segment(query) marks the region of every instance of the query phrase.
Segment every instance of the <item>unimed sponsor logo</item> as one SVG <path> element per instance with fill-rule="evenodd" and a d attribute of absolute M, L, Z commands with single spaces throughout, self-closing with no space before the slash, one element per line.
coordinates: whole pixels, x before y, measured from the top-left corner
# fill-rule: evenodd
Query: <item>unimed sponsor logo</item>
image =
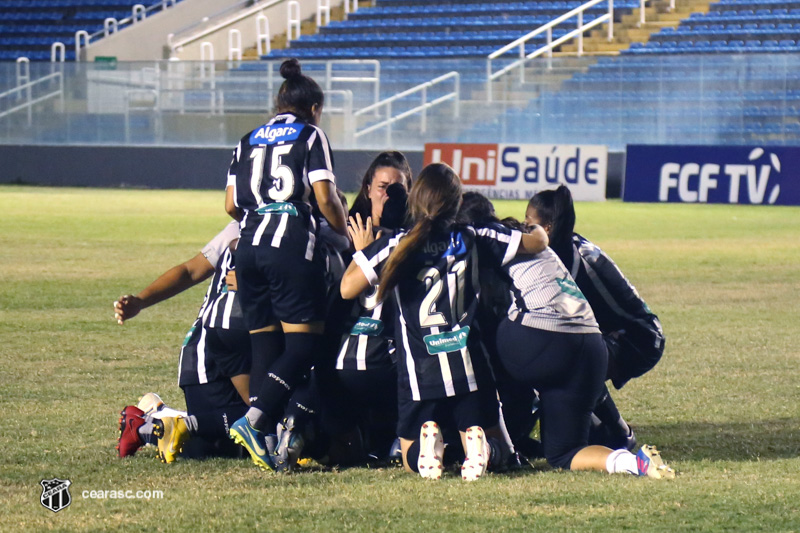
<path fill-rule="evenodd" d="M 541 190 L 552 189 L 562 184 L 567 185 L 576 200 L 593 201 L 604 201 L 607 175 L 607 150 L 606 146 L 574 145 L 494 144 L 459 144 L 438 143 L 425 145 L 424 165 L 439 162 L 447 163 L 458 173 L 467 189 L 480 192 L 491 198 L 526 199 Z"/>

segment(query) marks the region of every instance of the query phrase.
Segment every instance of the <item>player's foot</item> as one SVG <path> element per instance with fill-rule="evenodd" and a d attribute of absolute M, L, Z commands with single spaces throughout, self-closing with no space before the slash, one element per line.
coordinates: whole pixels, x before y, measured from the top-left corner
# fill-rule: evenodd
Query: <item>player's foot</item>
<path fill-rule="evenodd" d="M 292 471 L 295 467 L 305 443 L 303 436 L 299 430 L 295 426 L 295 418 L 291 416 L 284 419 L 279 426 L 277 436 L 277 448 L 273 457 L 272 457 L 275 468 L 277 472 Z"/>
<path fill-rule="evenodd" d="M 490 454 L 490 450 L 489 445 L 483 430 L 480 426 L 472 426 L 466 430 L 466 457 L 462 466 L 462 479 L 466 481 L 474 481 L 483 476 L 487 470 Z"/>
<path fill-rule="evenodd" d="M 149 392 L 140 398 L 137 407 L 146 415 L 151 415 L 164 407 L 164 403 L 157 393 Z"/>
<path fill-rule="evenodd" d="M 265 471 L 274 471 L 275 467 L 270 456 L 271 452 L 267 442 L 265 434 L 251 426 L 245 415 L 239 419 L 230 427 L 229 434 L 231 439 L 238 444 L 244 447 L 249 453 L 254 463 L 260 468 Z"/>
<path fill-rule="evenodd" d="M 139 436 L 138 429 L 145 423 L 144 414 L 140 409 L 135 406 L 127 406 L 120 412 L 118 445 L 116 447 L 120 458 L 134 455 L 138 449 L 144 445 L 144 443 Z"/>
<path fill-rule="evenodd" d="M 392 443 L 388 454 L 388 458 L 390 463 L 395 466 L 403 466 L 403 458 L 401 444 L 400 439 L 396 438 Z"/>
<path fill-rule="evenodd" d="M 437 423 L 433 421 L 428 421 L 421 426 L 419 443 L 418 470 L 422 478 L 430 479 L 441 479 L 443 468 L 444 445 L 441 433 Z"/>
<path fill-rule="evenodd" d="M 659 479 L 674 479 L 677 473 L 665 463 L 656 447 L 651 445 L 643 445 L 637 454 L 636 459 L 637 461 L 638 475 Z"/>
<path fill-rule="evenodd" d="M 153 433 L 158 439 L 158 450 L 157 457 L 164 463 L 171 463 L 175 461 L 178 454 L 182 451 L 184 443 L 190 438 L 190 433 L 183 417 L 165 417 L 153 420 L 154 426 Z"/>

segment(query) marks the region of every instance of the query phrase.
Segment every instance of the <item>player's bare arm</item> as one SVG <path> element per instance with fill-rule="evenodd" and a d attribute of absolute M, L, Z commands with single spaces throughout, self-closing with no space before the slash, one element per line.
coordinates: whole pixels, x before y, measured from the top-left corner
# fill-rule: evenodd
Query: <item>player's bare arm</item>
<path fill-rule="evenodd" d="M 320 210 L 323 215 L 333 229 L 342 235 L 347 235 L 347 224 L 345 211 L 337 194 L 335 184 L 327 180 L 320 180 L 313 183 L 312 187 Z"/>
<path fill-rule="evenodd" d="M 226 187 L 225 210 L 234 220 L 241 221 L 242 219 L 242 212 L 235 204 L 234 198 L 235 194 L 235 188 L 231 186 Z"/>
<path fill-rule="evenodd" d="M 545 230 L 540 225 L 534 225 L 531 229 L 529 233 L 523 233 L 521 239 L 518 253 L 527 254 L 537 254 L 545 250 L 549 243 L 549 239 Z"/>
<path fill-rule="evenodd" d="M 202 253 L 199 253 L 191 259 L 168 270 L 136 295 L 124 295 L 114 302 L 115 318 L 120 325 L 137 315 L 141 310 L 156 304 L 180 293 L 209 278 L 214 273 L 214 267 Z"/>

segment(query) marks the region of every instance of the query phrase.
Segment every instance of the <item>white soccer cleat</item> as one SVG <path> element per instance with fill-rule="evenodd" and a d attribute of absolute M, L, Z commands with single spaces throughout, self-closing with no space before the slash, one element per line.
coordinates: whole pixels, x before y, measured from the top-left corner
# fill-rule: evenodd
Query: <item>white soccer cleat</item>
<path fill-rule="evenodd" d="M 463 480 L 468 481 L 475 481 L 484 475 L 488 467 L 490 455 L 490 447 L 483 430 L 480 426 L 472 426 L 466 430 L 466 457 L 461 470 Z"/>
<path fill-rule="evenodd" d="M 440 479 L 442 475 L 443 465 L 444 444 L 438 424 L 433 421 L 428 421 L 422 425 L 420 432 L 420 437 L 419 442 L 420 448 L 417 465 L 419 473 L 423 478 L 430 479 Z"/>
<path fill-rule="evenodd" d="M 149 392 L 140 398 L 137 406 L 144 414 L 144 416 L 152 415 L 162 409 L 165 405 L 159 395 L 153 392 Z"/>
<path fill-rule="evenodd" d="M 641 476 L 645 476 L 657 479 L 674 479 L 676 476 L 676 472 L 664 462 L 659 452 L 655 446 L 644 444 L 636 455 L 638 474 Z"/>

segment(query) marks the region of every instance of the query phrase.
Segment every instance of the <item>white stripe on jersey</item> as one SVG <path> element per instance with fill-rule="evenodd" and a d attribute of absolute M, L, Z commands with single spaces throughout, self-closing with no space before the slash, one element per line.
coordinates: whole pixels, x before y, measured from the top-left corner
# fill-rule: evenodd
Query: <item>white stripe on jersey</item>
<path fill-rule="evenodd" d="M 449 364 L 447 352 L 438 352 L 437 355 L 439 361 L 441 376 L 447 397 L 455 396 L 456 392 L 455 391 L 452 374 Z M 434 326 L 430 328 L 431 335 L 435 335 L 440 333 L 439 327 Z"/>
<path fill-rule="evenodd" d="M 328 170 L 324 169 L 319 169 L 307 173 L 310 184 L 320 181 L 326 180 L 335 183 L 335 177 L 334 173 Z"/>
<path fill-rule="evenodd" d="M 399 288 L 395 287 L 395 294 L 398 304 L 398 309 L 401 326 L 401 335 L 406 356 L 405 359 L 409 383 L 411 389 L 413 401 L 420 401 L 421 398 L 416 373 L 414 360 L 411 352 L 408 334 L 407 325 L 402 310 Z"/>
<path fill-rule="evenodd" d="M 206 329 L 201 326 L 202 329 L 200 338 L 197 347 L 197 363 L 198 383 L 203 384 L 208 383 L 208 379 L 206 371 L 206 366 L 205 362 L 206 356 L 205 352 L 206 336 Z"/>
<path fill-rule="evenodd" d="M 356 353 L 357 370 L 366 370 L 366 352 L 368 341 L 368 336 L 363 334 L 358 336 L 358 341 Z"/>
<path fill-rule="evenodd" d="M 226 301 L 224 309 L 222 327 L 224 329 L 230 329 L 230 323 L 233 306 L 236 294 L 232 292 L 227 292 L 225 298 Z"/>
<path fill-rule="evenodd" d="M 344 361 L 349 345 L 350 336 L 348 337 L 343 344 L 341 350 L 337 359 L 336 370 L 343 370 L 344 366 Z"/>
<path fill-rule="evenodd" d="M 271 242 L 271 247 L 279 248 L 282 239 L 285 233 L 286 228 L 288 223 L 288 213 L 284 213 L 279 216 L 281 217 L 277 229 L 276 229 Z"/>
<path fill-rule="evenodd" d="M 329 142 L 323 130 L 316 126 L 312 125 L 314 129 L 319 135 L 323 149 L 324 154 L 327 168 L 332 171 L 333 167 L 330 155 L 329 146 Z M 311 143 L 307 146 L 311 147 Z"/>
<path fill-rule="evenodd" d="M 305 259 L 309 261 L 313 260 L 314 251 L 316 238 L 315 234 L 309 230 L 308 235 L 308 240 L 307 247 L 305 255 Z"/>
<path fill-rule="evenodd" d="M 264 233 L 271 218 L 271 214 L 267 214 L 262 220 L 254 235 L 252 244 L 255 246 L 258 246 Z"/>
<path fill-rule="evenodd" d="M 465 376 L 468 382 L 470 392 L 478 391 L 478 387 L 471 359 L 471 355 L 468 348 L 466 346 L 460 350 L 465 371 Z M 452 329 L 453 332 L 461 329 L 457 323 Z"/>

